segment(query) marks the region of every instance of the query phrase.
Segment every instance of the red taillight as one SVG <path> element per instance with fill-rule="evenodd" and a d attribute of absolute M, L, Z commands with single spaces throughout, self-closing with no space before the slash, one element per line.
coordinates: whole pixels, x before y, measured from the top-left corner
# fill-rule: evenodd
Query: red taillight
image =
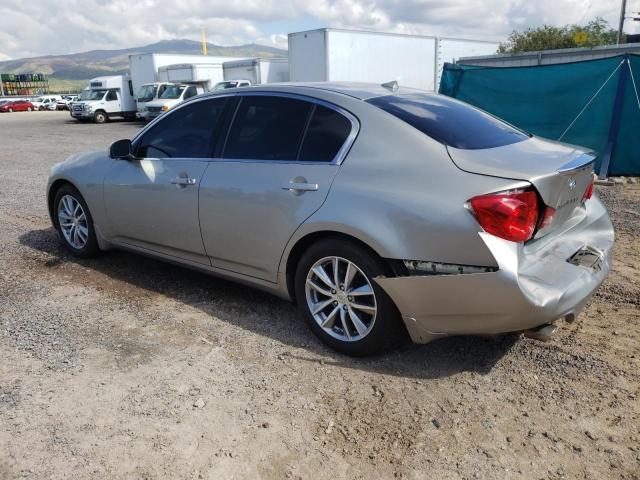
<path fill-rule="evenodd" d="M 595 179 L 595 175 L 592 175 L 591 181 L 587 187 L 584 193 L 582 198 L 582 202 L 584 202 L 592 197 L 594 186 Z"/>
<path fill-rule="evenodd" d="M 539 211 L 537 193 L 532 190 L 515 190 L 478 196 L 473 198 L 469 201 L 476 219 L 486 232 L 504 239 L 516 242 L 525 242 L 533 236 L 538 220 Z"/>

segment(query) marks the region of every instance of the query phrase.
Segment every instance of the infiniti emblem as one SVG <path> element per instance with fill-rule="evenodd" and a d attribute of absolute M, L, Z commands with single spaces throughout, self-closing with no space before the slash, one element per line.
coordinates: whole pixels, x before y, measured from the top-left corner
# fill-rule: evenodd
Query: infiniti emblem
<path fill-rule="evenodd" d="M 573 190 L 576 186 L 576 180 L 574 179 L 569 179 L 568 182 L 569 190 Z"/>

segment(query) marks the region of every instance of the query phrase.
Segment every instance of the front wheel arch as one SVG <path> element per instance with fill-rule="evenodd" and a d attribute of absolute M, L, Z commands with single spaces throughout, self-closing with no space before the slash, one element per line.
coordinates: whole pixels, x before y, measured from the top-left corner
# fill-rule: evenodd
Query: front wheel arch
<path fill-rule="evenodd" d="M 57 223 L 56 216 L 54 213 L 54 203 L 56 195 L 60 188 L 66 185 L 68 185 L 74 188 L 79 191 L 76 185 L 69 181 L 65 179 L 58 179 L 53 182 L 49 188 L 47 197 L 47 201 L 48 211 L 53 224 L 56 229 L 57 227 Z"/>

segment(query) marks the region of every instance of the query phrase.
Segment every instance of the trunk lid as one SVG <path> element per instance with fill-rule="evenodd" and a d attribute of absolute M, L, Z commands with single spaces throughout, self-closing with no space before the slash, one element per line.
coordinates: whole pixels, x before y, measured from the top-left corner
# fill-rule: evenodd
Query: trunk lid
<path fill-rule="evenodd" d="M 504 146 L 487 149 L 469 150 L 447 147 L 450 157 L 458 168 L 471 173 L 530 182 L 537 190 L 545 205 L 556 209 L 553 220 L 548 226 L 536 234 L 536 238 L 551 232 L 577 214 L 582 204 L 582 197 L 592 180 L 595 153 L 569 145 L 532 137 L 524 141 Z"/>

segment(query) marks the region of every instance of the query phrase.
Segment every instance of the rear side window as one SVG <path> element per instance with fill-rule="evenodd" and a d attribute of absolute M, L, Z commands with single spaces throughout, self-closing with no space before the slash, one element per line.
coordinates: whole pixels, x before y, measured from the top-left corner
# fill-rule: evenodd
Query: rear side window
<path fill-rule="evenodd" d="M 336 111 L 320 105 L 317 105 L 310 122 L 302 145 L 300 156 L 300 160 L 307 161 L 331 162 L 335 157 L 351 132 L 352 126 L 350 121 L 343 115 Z"/>
<path fill-rule="evenodd" d="M 480 149 L 498 147 L 522 141 L 529 138 L 527 134 L 488 114 L 476 108 L 462 102 L 441 95 L 417 93 L 398 95 L 390 95 L 368 99 L 367 102 L 380 108 L 402 120 L 437 141 L 451 147 L 462 149 Z"/>
<path fill-rule="evenodd" d="M 136 153 L 138 157 L 149 158 L 207 158 L 211 156 L 220 131 L 219 127 L 228 98 L 220 98 L 201 101 L 196 101 L 169 113 L 147 132 L 146 132 L 139 145 Z"/>
<path fill-rule="evenodd" d="M 295 160 L 306 123 L 312 105 L 307 102 L 295 99 L 269 96 L 243 96 L 229 133 L 223 157 L 233 159 L 280 160 Z"/>

